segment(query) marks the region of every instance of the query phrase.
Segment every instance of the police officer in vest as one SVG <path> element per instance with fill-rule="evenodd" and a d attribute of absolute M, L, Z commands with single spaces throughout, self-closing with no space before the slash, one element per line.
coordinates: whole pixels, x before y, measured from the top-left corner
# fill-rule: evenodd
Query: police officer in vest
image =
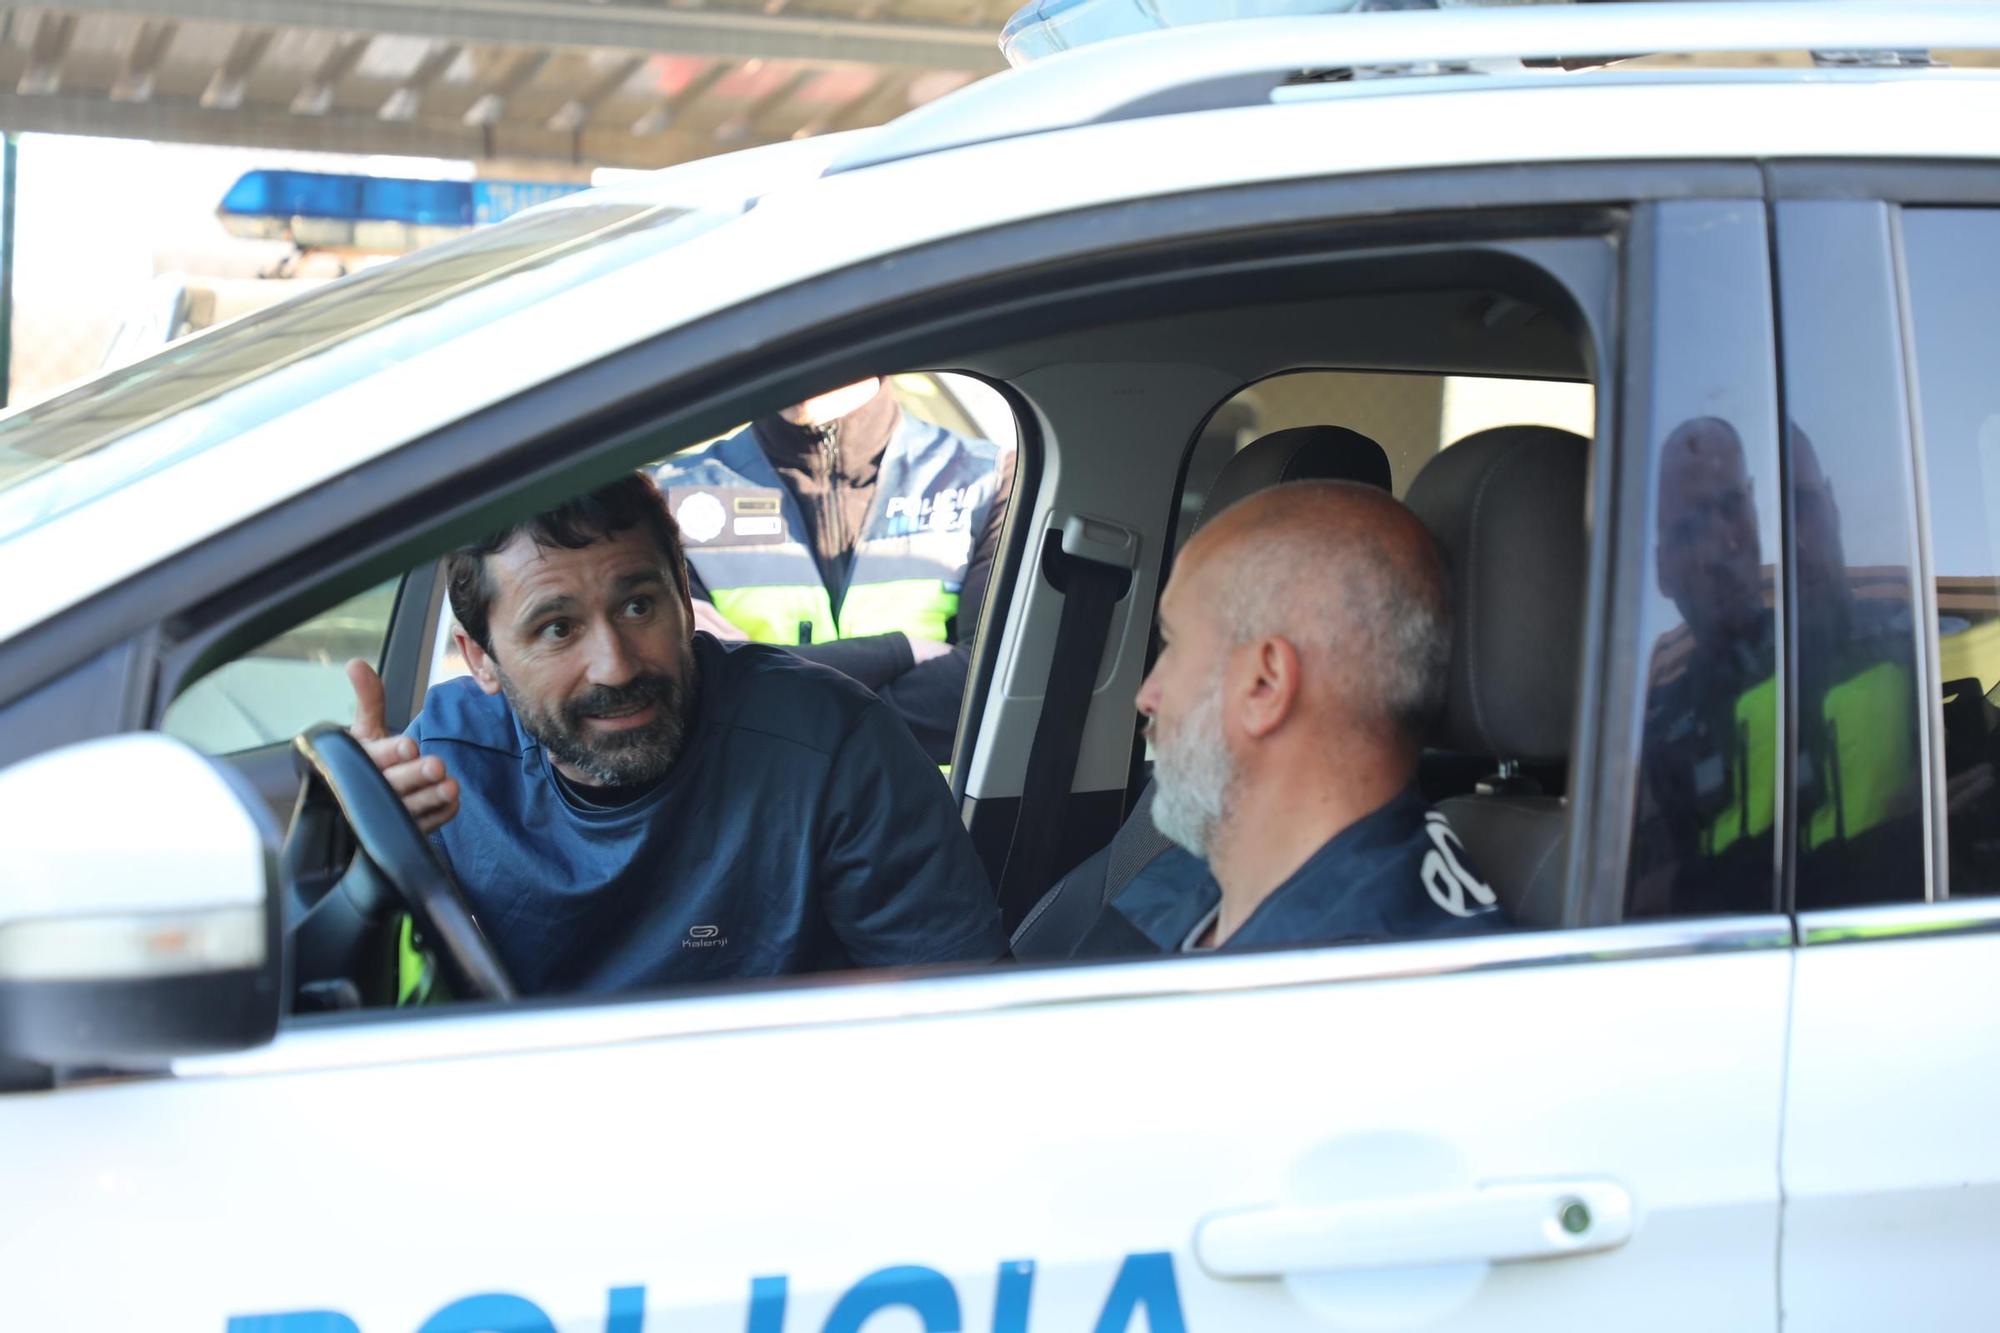
<path fill-rule="evenodd" d="M 700 451 L 669 459 L 655 474 L 684 536 L 698 625 L 718 637 L 784 645 L 800 656 L 835 667 L 872 689 L 904 720 L 934 762 L 948 762 L 972 643 L 1010 497 L 1013 455 L 984 440 L 967 438 L 904 413 L 881 379 L 870 379 L 811 398 Z"/>

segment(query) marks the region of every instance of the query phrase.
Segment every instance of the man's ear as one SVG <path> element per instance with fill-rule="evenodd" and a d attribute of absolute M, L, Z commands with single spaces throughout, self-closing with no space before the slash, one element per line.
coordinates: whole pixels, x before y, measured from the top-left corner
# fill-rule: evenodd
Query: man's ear
<path fill-rule="evenodd" d="M 1297 705 L 1301 687 L 1300 653 L 1291 641 L 1281 636 L 1271 635 L 1253 641 L 1242 649 L 1247 656 L 1238 692 L 1237 709 L 1245 735 L 1259 740 L 1277 730 L 1289 717 Z"/>
<path fill-rule="evenodd" d="M 489 654 L 461 627 L 454 625 L 454 638 L 471 674 L 485 693 L 491 695 L 500 693 L 501 687 L 498 671 Z"/>

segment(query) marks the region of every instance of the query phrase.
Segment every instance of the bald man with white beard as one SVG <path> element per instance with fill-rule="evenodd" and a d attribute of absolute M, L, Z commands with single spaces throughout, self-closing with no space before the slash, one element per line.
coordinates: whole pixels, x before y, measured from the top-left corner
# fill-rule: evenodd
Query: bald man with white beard
<path fill-rule="evenodd" d="M 1447 572 L 1435 541 L 1405 506 L 1376 488 L 1342 482 L 1294 482 L 1251 495 L 1214 518 L 1183 549 L 1160 603 L 1161 652 L 1137 697 L 1156 753 L 1153 820 L 1178 847 L 1158 857 L 1113 898 L 1073 954 L 1090 957 L 1431 936 L 1503 927 L 1494 893 L 1472 867 L 1462 844 L 1414 787 L 1422 740 L 1443 705 L 1451 640 Z"/>

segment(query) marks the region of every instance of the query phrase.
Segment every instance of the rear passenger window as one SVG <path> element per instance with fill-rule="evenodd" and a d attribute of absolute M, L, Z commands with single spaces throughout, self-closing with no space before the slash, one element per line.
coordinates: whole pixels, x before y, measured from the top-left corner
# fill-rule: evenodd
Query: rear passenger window
<path fill-rule="evenodd" d="M 1791 789 L 1796 805 L 1796 904 L 1799 909 L 1923 899 L 1928 846 L 1922 807 L 1921 739 L 1925 699 L 1914 629 L 1921 597 L 1916 554 L 1916 501 L 1910 473 L 1909 425 L 1887 210 L 1868 201 L 1788 201 L 1778 211 L 1788 487 L 1791 509 L 1796 754 Z"/>
<path fill-rule="evenodd" d="M 1942 710 L 1948 854 L 1947 893 L 1964 896 L 2000 892 L 2000 781 L 1996 781 L 1996 757 L 2000 757 L 2000 375 L 1996 375 L 1994 317 L 2000 306 L 2000 211 L 1935 209 L 1905 212 L 1903 234 L 1935 595 L 1935 630 Z"/>
<path fill-rule="evenodd" d="M 1256 440 L 1280 431 L 1336 423 L 1380 444 L 1389 461 L 1393 492 L 1400 498 L 1423 465 L 1450 443 L 1492 426 L 1545 424 L 1588 437 L 1593 431 L 1595 401 L 1593 385 L 1581 382 L 1463 375 L 1315 370 L 1276 375 L 1233 394 L 1205 423 L 1189 462 L 1173 539 L 1176 551 L 1189 538 L 1207 502 L 1210 489 L 1231 457 Z"/>

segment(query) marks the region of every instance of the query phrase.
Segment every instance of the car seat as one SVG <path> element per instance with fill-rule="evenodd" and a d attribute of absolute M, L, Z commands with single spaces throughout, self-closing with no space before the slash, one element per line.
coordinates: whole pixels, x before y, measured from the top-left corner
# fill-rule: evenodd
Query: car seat
<path fill-rule="evenodd" d="M 1508 426 L 1478 432 L 1442 450 L 1423 468 L 1409 489 L 1406 501 L 1444 548 L 1452 576 L 1454 621 L 1452 662 L 1446 707 L 1432 742 L 1453 751 L 1491 757 L 1498 767 L 1469 794 L 1437 802 L 1516 926 L 1558 927 L 1570 824 L 1567 796 L 1545 793 L 1519 773 L 1522 764 L 1565 763 L 1569 757 L 1587 564 L 1586 497 L 1590 442 L 1574 433 L 1541 426 Z"/>

